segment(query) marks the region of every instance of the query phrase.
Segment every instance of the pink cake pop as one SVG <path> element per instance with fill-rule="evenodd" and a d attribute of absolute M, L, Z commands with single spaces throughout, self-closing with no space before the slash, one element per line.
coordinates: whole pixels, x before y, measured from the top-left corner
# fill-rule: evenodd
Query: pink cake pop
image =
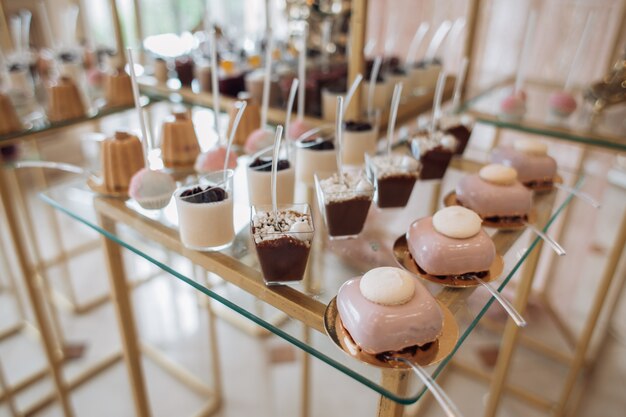
<path fill-rule="evenodd" d="M 212 149 L 199 155 L 196 160 L 194 166 L 195 171 L 199 173 L 207 173 L 222 170 L 226 159 L 226 147 L 218 145 Z M 231 153 L 228 159 L 228 169 L 234 169 L 237 165 L 237 156 Z"/>
<path fill-rule="evenodd" d="M 518 121 L 522 119 L 526 112 L 526 94 L 522 91 L 514 92 L 510 95 L 506 97 L 501 101 L 500 106 L 500 117 L 505 120 L 512 121 Z"/>
<path fill-rule="evenodd" d="M 549 95 L 548 103 L 550 110 L 552 114 L 558 117 L 565 118 L 569 117 L 577 108 L 577 104 L 576 100 L 572 94 L 566 91 L 558 91 L 553 93 Z"/>

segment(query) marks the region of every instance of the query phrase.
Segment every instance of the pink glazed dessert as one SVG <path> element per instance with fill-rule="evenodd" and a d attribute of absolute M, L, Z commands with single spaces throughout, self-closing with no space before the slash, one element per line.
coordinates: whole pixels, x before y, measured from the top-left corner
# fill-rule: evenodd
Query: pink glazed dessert
<path fill-rule="evenodd" d="M 517 174 L 514 168 L 496 164 L 491 164 L 482 168 L 478 174 L 468 175 L 462 178 L 456 186 L 456 198 L 461 205 L 474 211 L 484 220 L 503 224 L 516 223 L 527 220 L 532 206 L 532 192 L 517 180 Z"/>
<path fill-rule="evenodd" d="M 528 139 L 515 141 L 514 146 L 503 146 L 494 148 L 491 154 L 491 161 L 497 163 L 512 167 L 517 171 L 518 180 L 528 187 L 535 190 L 551 190 L 556 175 L 557 167 L 556 161 L 547 154 L 547 146 L 543 143 L 536 140 Z"/>
<path fill-rule="evenodd" d="M 362 276 L 346 281 L 339 290 L 337 297 L 337 309 L 343 325 L 357 345 L 365 352 L 371 354 L 378 354 L 386 352 L 397 352 L 409 347 L 420 346 L 436 341 L 443 331 L 443 314 L 436 300 L 420 282 L 409 273 L 399 268 L 382 267 L 371 270 Z"/>
<path fill-rule="evenodd" d="M 453 276 L 462 278 L 467 275 L 485 276 L 494 260 L 496 255 L 494 243 L 481 226 L 482 221 L 476 213 L 466 208 L 458 206 L 452 206 L 440 210 L 433 216 L 423 218 L 416 221 L 411 225 L 406 236 L 410 253 L 420 269 L 431 275 L 445 277 Z"/>
<path fill-rule="evenodd" d="M 566 91 L 558 91 L 553 93 L 549 96 L 548 103 L 550 111 L 552 114 L 558 117 L 565 118 L 569 117 L 577 108 L 577 104 L 576 100 L 572 94 Z"/>

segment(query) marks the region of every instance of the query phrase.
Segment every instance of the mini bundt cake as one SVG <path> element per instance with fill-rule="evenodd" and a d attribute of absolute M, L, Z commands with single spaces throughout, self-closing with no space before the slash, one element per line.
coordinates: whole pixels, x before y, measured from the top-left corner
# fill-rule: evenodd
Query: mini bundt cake
<path fill-rule="evenodd" d="M 139 138 L 124 131 L 116 131 L 114 137 L 105 140 L 102 144 L 102 173 L 104 185 L 104 191 L 108 193 L 127 193 L 131 179 L 135 173 L 144 167 L 143 147 Z"/>
<path fill-rule="evenodd" d="M 193 123 L 187 111 L 173 112 L 174 119 L 165 121 L 162 126 L 161 147 L 164 166 L 168 168 L 185 168 L 192 169 L 197 158 L 200 153 L 200 148 Z"/>
<path fill-rule="evenodd" d="M 48 119 L 52 122 L 60 122 L 85 116 L 86 109 L 81 97 L 80 91 L 72 79 L 63 75 L 54 83 L 48 87 L 48 109 L 47 113 Z"/>
<path fill-rule="evenodd" d="M 0 93 L 0 135 L 3 135 L 19 131 L 22 129 L 22 125 L 18 116 L 8 96 Z"/>
<path fill-rule="evenodd" d="M 107 107 L 119 107 L 132 106 L 134 102 L 132 89 L 131 78 L 122 68 L 114 73 L 105 75 L 104 90 Z"/>

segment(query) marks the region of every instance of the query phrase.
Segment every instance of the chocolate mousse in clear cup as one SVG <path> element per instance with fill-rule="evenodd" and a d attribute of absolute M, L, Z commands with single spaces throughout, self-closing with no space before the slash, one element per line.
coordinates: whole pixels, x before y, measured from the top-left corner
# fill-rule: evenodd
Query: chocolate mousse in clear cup
<path fill-rule="evenodd" d="M 384 155 L 372 156 L 365 154 L 367 176 L 374 185 L 375 189 L 375 200 L 379 208 L 393 208 L 406 206 L 413 190 L 415 184 L 420 174 L 420 163 L 409 155 Z"/>
<path fill-rule="evenodd" d="M 342 178 L 339 173 L 319 172 L 315 174 L 315 182 L 318 204 L 328 231 L 330 240 L 356 238 L 361 232 L 364 226 L 374 194 L 374 187 L 361 170 L 344 172 Z"/>
<path fill-rule="evenodd" d="M 224 249 L 230 246 L 235 236 L 233 221 L 233 170 L 218 171 L 202 176 L 198 184 L 182 187 L 174 193 L 179 221 L 179 229 L 181 241 L 186 248 L 201 251 L 216 251 Z"/>
<path fill-rule="evenodd" d="M 299 281 L 303 279 L 314 235 L 313 221 L 309 204 L 295 204 L 293 205 L 278 205 L 275 216 L 271 205 L 252 206 L 250 226 L 251 224 L 251 231 L 264 280 L 267 285 L 280 285 Z"/>

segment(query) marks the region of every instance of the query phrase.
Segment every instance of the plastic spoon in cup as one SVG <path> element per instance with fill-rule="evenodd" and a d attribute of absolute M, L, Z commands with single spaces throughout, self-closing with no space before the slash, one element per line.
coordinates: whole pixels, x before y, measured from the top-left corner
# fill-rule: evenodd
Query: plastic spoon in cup
<path fill-rule="evenodd" d="M 263 85 L 262 100 L 261 117 L 261 128 L 264 129 L 267 123 L 267 116 L 269 104 L 270 86 L 271 71 L 272 65 L 272 60 L 273 38 L 271 29 L 268 28 L 266 35 L 267 39 L 266 46 L 264 74 Z"/>
<path fill-rule="evenodd" d="M 378 55 L 375 59 L 370 77 L 368 89 L 367 106 L 367 117 L 370 118 L 373 113 L 373 105 L 375 86 L 382 63 L 383 57 Z"/>
<path fill-rule="evenodd" d="M 335 131 L 336 141 L 335 139 L 336 151 L 337 165 L 339 177 L 342 184 L 344 183 L 343 168 L 342 154 L 343 134 L 343 124 L 344 104 L 344 100 L 342 96 L 337 96 L 336 116 Z"/>
<path fill-rule="evenodd" d="M 411 69 L 414 65 L 416 60 L 417 50 L 421 45 L 429 28 L 429 22 L 422 22 L 418 27 L 408 49 L 405 61 L 407 69 Z"/>
<path fill-rule="evenodd" d="M 247 105 L 247 101 L 238 101 L 235 105 L 238 109 L 231 130 L 229 138 L 227 143 L 225 155 L 224 168 L 224 183 L 228 182 L 227 181 L 227 171 L 229 163 L 229 158 L 232 146 L 233 141 L 242 117 Z"/>
<path fill-rule="evenodd" d="M 554 187 L 564 191 L 573 195 L 589 203 L 592 207 L 597 209 L 601 207 L 601 203 L 587 193 L 581 191 L 572 187 L 563 184 L 553 183 Z"/>
<path fill-rule="evenodd" d="M 271 173 L 271 195 L 273 215 L 276 222 L 278 218 L 277 199 L 277 177 L 278 163 L 280 148 L 281 139 L 283 131 L 283 126 L 279 125 L 276 129 L 273 151 Z"/>
<path fill-rule="evenodd" d="M 386 361 L 392 361 L 401 362 L 409 366 L 433 395 L 445 413 L 446 417 L 462 417 L 461 413 L 455 404 L 445 392 L 425 370 L 420 366 L 402 357 L 385 354 L 384 357 Z"/>
<path fill-rule="evenodd" d="M 21 18 L 17 15 L 13 15 L 10 19 L 10 24 L 11 36 L 13 39 L 13 43 L 15 50 L 20 55 L 22 51 L 22 22 Z"/>
<path fill-rule="evenodd" d="M 495 289 L 485 281 L 474 275 L 473 279 L 486 288 L 489 292 L 504 309 L 509 315 L 518 327 L 524 327 L 528 324 L 526 321 L 510 302 Z"/>
<path fill-rule="evenodd" d="M 288 98 L 286 113 L 285 128 L 285 137 L 287 144 L 287 152 L 288 160 L 291 153 L 292 138 L 289 135 L 289 131 L 293 106 L 298 88 L 299 84 L 299 80 L 296 78 L 292 80 L 292 82 Z"/>
<path fill-rule="evenodd" d="M 212 94 L 213 106 L 215 121 L 215 127 L 219 141 L 221 133 L 219 117 L 220 113 L 220 97 L 218 81 L 217 49 L 216 29 L 213 27 L 209 34 L 209 38 L 211 47 L 211 72 Z"/>
<path fill-rule="evenodd" d="M 51 24 L 49 19 L 49 15 L 45 4 L 45 0 L 39 0 L 38 5 L 38 9 L 39 19 L 41 19 L 44 34 L 53 50 L 57 48 L 57 42 L 52 30 Z"/>
<path fill-rule="evenodd" d="M 404 83 L 400 82 L 395 84 L 392 97 L 391 109 L 390 110 L 390 115 L 387 132 L 387 157 L 389 158 L 391 154 L 392 145 L 394 140 L 394 134 L 399 104 L 400 102 L 403 85 Z"/>
<path fill-rule="evenodd" d="M 557 242 L 554 239 L 532 224 L 527 222 L 522 222 L 525 226 L 551 246 L 557 255 L 562 256 L 566 255 L 565 249 Z"/>
<path fill-rule="evenodd" d="M 467 57 L 464 57 L 461 63 L 461 65 L 455 81 L 453 97 L 452 105 L 451 110 L 452 113 L 459 112 L 461 101 L 461 96 L 467 70 L 469 61 Z"/>
<path fill-rule="evenodd" d="M 424 58 L 426 62 L 430 62 L 434 60 L 435 56 L 441 45 L 445 39 L 451 28 L 453 24 L 448 20 L 444 20 L 441 24 L 433 36 L 427 50 Z"/>
<path fill-rule="evenodd" d="M 24 51 L 30 51 L 30 30 L 32 18 L 32 14 L 29 10 L 23 9 L 19 13 L 21 20 L 22 30 L 21 37 L 22 47 Z"/>
<path fill-rule="evenodd" d="M 131 79 L 131 84 L 135 108 L 139 119 L 139 122 L 144 144 L 144 163 L 146 168 L 150 169 L 149 154 L 152 148 L 150 137 L 148 135 L 143 112 L 140 102 L 140 96 L 134 66 L 134 61 L 132 55 L 132 49 L 128 47 L 126 53 Z"/>
<path fill-rule="evenodd" d="M 297 118 L 301 123 L 304 118 L 305 105 L 306 83 L 306 50 L 308 30 L 308 25 L 306 22 L 303 23 L 302 42 L 298 57 L 298 77 L 299 81 L 298 100 Z"/>
<path fill-rule="evenodd" d="M 358 73 L 356 76 L 347 93 L 345 97 L 344 104 L 344 108 L 341 116 L 342 116 L 343 119 L 345 117 L 345 113 L 347 109 L 350 104 L 351 100 L 363 78 L 362 74 Z"/>
<path fill-rule="evenodd" d="M 445 84 L 446 78 L 446 74 L 442 71 L 440 71 L 437 82 L 434 96 L 432 113 L 431 118 L 431 122 L 429 128 L 429 136 L 431 139 L 434 138 L 435 131 L 439 120 L 441 116 L 441 105 L 443 97 L 443 92 Z"/>

